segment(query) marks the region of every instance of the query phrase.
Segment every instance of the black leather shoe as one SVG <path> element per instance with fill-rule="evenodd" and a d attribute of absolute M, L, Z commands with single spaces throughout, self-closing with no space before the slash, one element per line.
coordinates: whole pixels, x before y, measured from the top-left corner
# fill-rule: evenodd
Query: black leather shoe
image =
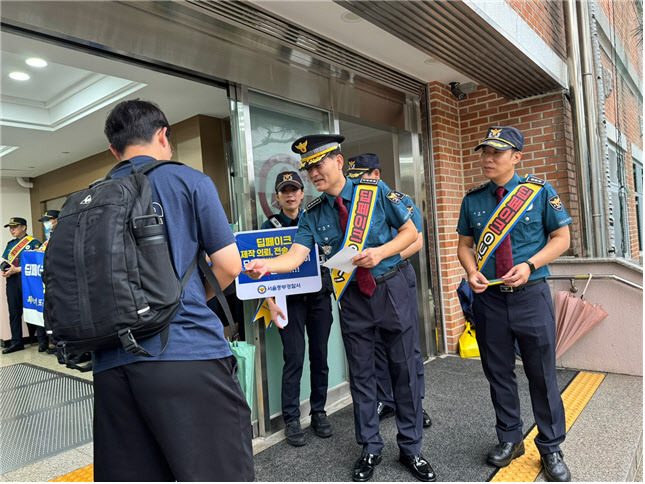
<path fill-rule="evenodd" d="M 399 458 L 400 462 L 408 468 L 414 477 L 421 481 L 428 482 L 432 482 L 436 480 L 435 472 L 428 462 L 421 454 L 415 455 L 406 455 L 400 454 Z"/>
<path fill-rule="evenodd" d="M 299 419 L 297 419 L 286 423 L 285 433 L 287 442 L 291 445 L 297 447 L 305 445 L 305 439 L 304 432 L 302 431 Z"/>
<path fill-rule="evenodd" d="M 373 475 L 375 467 L 380 463 L 382 459 L 381 455 L 370 454 L 363 452 L 355 464 L 353 471 L 353 481 L 360 482 L 364 482 L 370 480 Z"/>
<path fill-rule="evenodd" d="M 385 405 L 381 402 L 378 402 L 377 408 L 377 412 L 379 417 L 379 421 L 391 417 L 395 415 L 395 409 L 389 406 Z"/>
<path fill-rule="evenodd" d="M 325 412 L 317 412 L 312 414 L 311 421 L 311 426 L 317 436 L 323 438 L 327 438 L 332 436 L 332 429 L 331 425 L 328 420 L 327 416 Z"/>
<path fill-rule="evenodd" d="M 47 354 L 56 354 L 56 348 L 48 348 L 46 351 Z"/>
<path fill-rule="evenodd" d="M 501 468 L 508 466 L 515 458 L 522 456 L 525 452 L 525 447 L 523 442 L 516 443 L 508 442 L 502 442 L 494 447 L 488 454 L 487 462 L 492 465 Z"/>
<path fill-rule="evenodd" d="M 428 414 L 424 408 L 423 411 L 423 428 L 428 428 L 432 426 L 432 422 Z"/>
<path fill-rule="evenodd" d="M 49 347 L 49 342 L 43 342 L 39 344 L 38 351 L 39 352 L 41 353 L 46 351 Z"/>
<path fill-rule="evenodd" d="M 15 344 L 17 345 L 12 345 L 6 348 L 2 351 L 2 354 L 7 354 L 22 350 L 24 350 L 24 344 Z"/>
<path fill-rule="evenodd" d="M 545 454 L 541 456 L 541 460 L 544 467 L 544 471 L 547 481 L 552 482 L 567 482 L 571 481 L 571 474 L 567 466 L 564 461 L 562 452 L 554 452 L 556 453 Z"/>

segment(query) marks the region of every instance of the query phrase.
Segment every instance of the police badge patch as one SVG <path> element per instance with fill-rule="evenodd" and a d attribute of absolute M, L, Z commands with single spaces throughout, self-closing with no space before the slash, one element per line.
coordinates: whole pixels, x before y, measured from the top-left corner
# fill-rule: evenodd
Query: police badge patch
<path fill-rule="evenodd" d="M 386 196 L 392 202 L 397 204 L 401 202 L 399 201 L 404 198 L 404 194 L 401 193 L 394 190 L 390 190 Z"/>
<path fill-rule="evenodd" d="M 563 212 L 563 208 L 562 203 L 559 197 L 559 196 L 556 195 L 548 199 L 549 203 L 553 209 L 559 212 Z"/>
<path fill-rule="evenodd" d="M 331 254 L 332 250 L 332 246 L 330 245 L 322 245 L 321 248 L 326 256 L 328 256 Z"/>

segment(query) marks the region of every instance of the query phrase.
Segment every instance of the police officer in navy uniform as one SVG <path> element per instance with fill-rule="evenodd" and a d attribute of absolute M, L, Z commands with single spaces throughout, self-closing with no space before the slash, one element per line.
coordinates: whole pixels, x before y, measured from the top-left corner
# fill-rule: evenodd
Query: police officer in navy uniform
<path fill-rule="evenodd" d="M 300 385 L 306 344 L 304 335 L 306 327 L 308 339 L 311 385 L 310 403 L 311 411 L 311 426 L 317 436 L 324 438 L 332 437 L 332 429 L 325 411 L 328 386 L 328 372 L 327 355 L 328 341 L 333 320 L 330 295 L 332 291 L 332 287 L 329 270 L 321 265 L 322 289 L 316 293 L 291 295 L 287 297 L 287 305 L 289 324 L 283 328 L 280 323 L 280 316 L 285 317 L 281 310 L 271 298 L 266 298 L 274 321 L 278 327 L 283 345 L 283 353 L 284 363 L 282 379 L 282 411 L 287 442 L 295 447 L 305 445 L 305 437 L 300 425 Z M 275 184 L 276 197 L 281 207 L 280 213 L 272 214 L 260 229 L 269 229 L 285 227 L 296 227 L 302 214 L 301 203 L 304 196 L 304 186 L 297 172 L 287 171 L 278 174 Z"/>
<path fill-rule="evenodd" d="M 377 331 L 375 349 L 375 360 L 378 404 L 377 410 L 380 421 L 395 415 L 395 404 L 392 392 L 392 385 L 384 346 Z M 364 178 L 381 179 L 381 168 L 378 156 L 372 153 L 366 153 L 348 159 L 347 177 L 351 179 Z M 408 195 L 392 190 L 392 194 L 399 199 L 401 204 L 405 206 L 411 214 L 412 220 L 418 232 L 416 241 L 399 254 L 404 261 L 423 248 L 423 229 L 421 212 Z M 423 409 L 423 427 L 428 428 L 433 424 L 425 409 Z M 421 391 L 420 398 L 424 398 L 425 392 L 425 383 L 421 380 L 419 387 Z M 411 298 L 417 301 L 417 290 L 416 285 L 411 288 Z M 417 356 L 418 364 L 423 365 L 423 359 L 420 351 Z"/>
<path fill-rule="evenodd" d="M 565 438 L 565 415 L 555 373 L 555 323 L 551 294 L 545 279 L 550 273 L 546 265 L 568 250 L 570 243 L 569 225 L 572 221 L 554 189 L 549 183 L 532 176 L 521 178 L 515 173 L 515 167 L 522 157 L 524 136 L 517 128 L 496 126 L 489 129 L 485 139 L 474 150 L 481 150 L 480 164 L 488 183 L 469 190 L 463 200 L 457 230 L 459 234 L 458 257 L 468 276 L 469 283 L 475 294 L 473 308 L 477 330 L 476 334 L 484 372 L 490 384 L 491 396 L 497 419 L 496 429 L 499 442 L 488 454 L 488 462 L 497 467 L 505 467 L 514 459 L 524 454 L 523 431 L 515 372 L 515 340 L 519 345 L 528 381 L 533 409 L 538 431 L 535 443 L 540 453 L 547 481 L 570 481 L 571 475 L 564 461 L 560 446 Z M 502 198 L 524 182 L 543 187 L 485 265 L 479 271 L 473 248 Z M 494 278 L 502 278 L 502 284 L 487 285 Z"/>
<path fill-rule="evenodd" d="M 371 479 L 375 468 L 381 461 L 381 454 L 384 444 L 379 432 L 374 361 L 375 332 L 380 332 L 389 359 L 396 405 L 397 441 L 400 450 L 399 459 L 418 480 L 435 481 L 435 473 L 420 451 L 422 442 L 422 411 L 418 385 L 418 368 L 416 353 L 418 347 L 416 301 L 411 301 L 409 288 L 417 282 L 409 264 L 401 264 L 400 252 L 415 241 L 417 232 L 407 210 L 382 181 L 364 179 L 353 181 L 343 175 L 344 159 L 339 147 L 344 137 L 337 135 L 308 135 L 293 143 L 292 150 L 301 156 L 301 170 L 306 170 L 310 180 L 322 195 L 309 204 L 300 220 L 297 233 L 289 252 L 273 259 L 257 259 L 249 262 L 245 272 L 255 279 L 269 272 L 286 273 L 300 266 L 316 243 L 333 256 L 343 247 L 346 231 L 340 227 L 351 219 L 352 199 L 356 184 L 379 186 L 363 251 L 351 259 L 357 269 L 339 301 L 341 326 L 350 372 L 350 385 L 354 407 L 355 434 L 362 452 L 354 467 L 352 480 L 362 482 Z M 398 231 L 396 237 L 392 237 L 392 227 Z"/>
<path fill-rule="evenodd" d="M 9 264 L 8 260 L 11 252 L 27 235 L 27 222 L 24 218 L 18 217 L 12 217 L 7 225 L 3 225 L 6 229 L 8 226 L 13 239 L 8 242 L 2 257 L 1 275 L 6 279 L 6 286 L 7 304 L 9 309 L 11 336 L 11 341 L 10 346 L 4 349 L 2 353 L 7 354 L 25 349 L 22 339 L 22 325 L 23 305 L 20 255 L 16 256 Z M 39 343 L 39 351 L 45 351 L 45 346 L 48 342 L 44 328 L 37 327 L 37 335 Z M 21 250 L 35 250 L 39 248 L 40 242 L 34 238 Z"/>

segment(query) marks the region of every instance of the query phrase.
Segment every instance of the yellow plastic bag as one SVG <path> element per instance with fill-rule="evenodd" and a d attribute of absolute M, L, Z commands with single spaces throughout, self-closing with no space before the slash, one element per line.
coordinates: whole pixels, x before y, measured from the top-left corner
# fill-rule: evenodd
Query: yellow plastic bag
<path fill-rule="evenodd" d="M 471 323 L 467 320 L 465 330 L 459 340 L 459 353 L 462 358 L 476 357 L 480 356 L 480 354 L 477 343 L 475 329 L 471 327 Z"/>

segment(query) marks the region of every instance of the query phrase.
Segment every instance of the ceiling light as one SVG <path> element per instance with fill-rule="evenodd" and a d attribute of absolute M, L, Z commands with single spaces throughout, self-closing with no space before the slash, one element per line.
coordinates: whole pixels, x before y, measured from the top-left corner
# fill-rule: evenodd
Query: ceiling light
<path fill-rule="evenodd" d="M 46 61 L 40 58 L 28 58 L 27 60 L 26 58 L 26 63 L 30 66 L 40 68 L 45 67 L 49 64 Z"/>
<path fill-rule="evenodd" d="M 346 12 L 341 15 L 341 19 L 346 22 L 353 23 L 358 22 L 362 20 L 362 18 L 354 13 L 350 11 Z"/>
<path fill-rule="evenodd" d="M 434 64 L 438 62 L 437 60 L 431 57 L 429 57 L 423 62 L 426 64 L 430 65 Z"/>
<path fill-rule="evenodd" d="M 23 72 L 10 72 L 9 77 L 15 80 L 24 81 L 29 80 L 30 76 L 27 74 Z"/>

